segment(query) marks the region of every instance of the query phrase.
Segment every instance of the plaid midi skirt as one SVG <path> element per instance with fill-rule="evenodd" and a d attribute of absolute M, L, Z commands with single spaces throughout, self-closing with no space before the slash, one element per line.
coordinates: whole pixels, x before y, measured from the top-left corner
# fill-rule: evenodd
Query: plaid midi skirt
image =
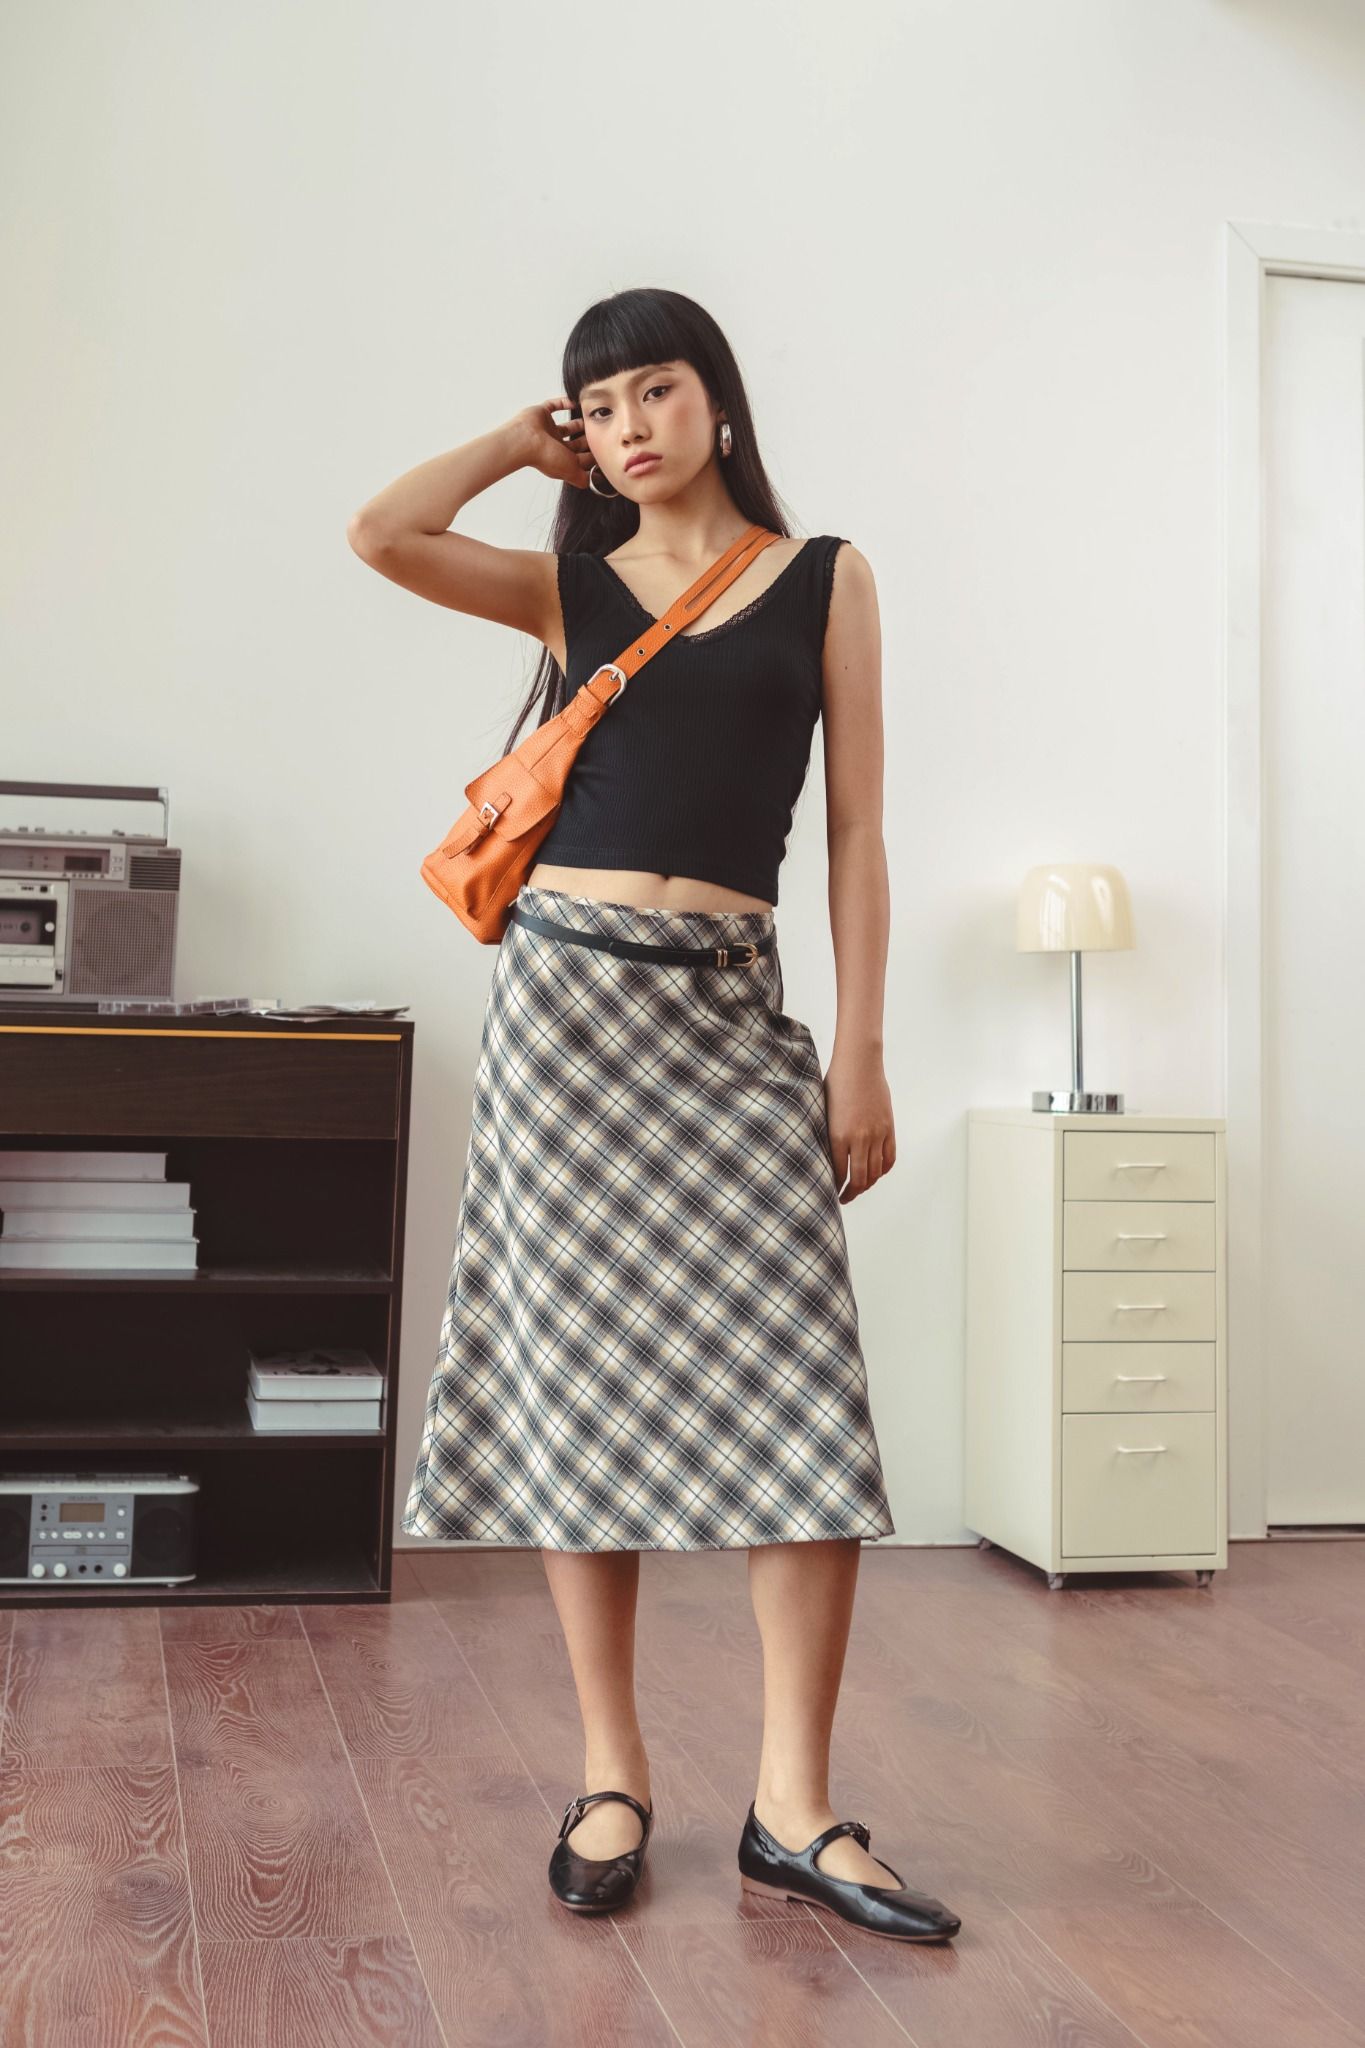
<path fill-rule="evenodd" d="M 570 1551 L 711 1549 L 894 1533 L 870 1410 L 817 1048 L 807 1025 L 784 1013 L 777 943 L 750 966 L 657 962 L 568 942 L 510 923 L 500 943 L 485 1013 L 448 1299 L 402 1530 L 413 1535 Z M 673 946 L 732 945 L 770 932 L 775 912 L 664 911 L 522 885 L 520 906 L 573 928 Z"/>

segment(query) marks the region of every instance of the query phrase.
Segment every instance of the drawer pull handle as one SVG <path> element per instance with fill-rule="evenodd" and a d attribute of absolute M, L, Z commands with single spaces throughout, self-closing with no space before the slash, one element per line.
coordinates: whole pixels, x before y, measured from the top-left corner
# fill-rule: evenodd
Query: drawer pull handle
<path fill-rule="evenodd" d="M 1116 1450 L 1121 1454 L 1160 1452 L 1165 1452 L 1169 1448 L 1163 1444 L 1159 1446 L 1116 1446 Z"/>
<path fill-rule="evenodd" d="M 1123 1161 L 1115 1162 L 1115 1170 L 1119 1171 L 1140 1169 L 1144 1170 L 1165 1168 L 1169 1163 L 1165 1161 L 1142 1161 Z"/>
<path fill-rule="evenodd" d="M 1118 1312 L 1156 1310 L 1164 1310 L 1168 1305 L 1164 1303 L 1125 1303 L 1121 1302 L 1114 1305 Z"/>
<path fill-rule="evenodd" d="M 1164 1374 L 1136 1375 L 1117 1373 L 1115 1377 L 1117 1381 L 1134 1383 L 1145 1382 L 1162 1382 L 1168 1377 Z"/>
<path fill-rule="evenodd" d="M 1115 1234 L 1119 1241 L 1130 1240 L 1139 1240 L 1162 1241 L 1167 1237 L 1168 1233 L 1164 1232 L 1138 1233 L 1119 1231 Z"/>

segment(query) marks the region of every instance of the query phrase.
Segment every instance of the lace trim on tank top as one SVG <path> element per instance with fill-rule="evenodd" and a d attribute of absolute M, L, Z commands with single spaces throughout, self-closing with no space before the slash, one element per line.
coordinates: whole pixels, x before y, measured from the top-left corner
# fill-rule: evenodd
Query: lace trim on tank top
<path fill-rule="evenodd" d="M 712 627 L 679 634 L 678 644 L 707 641 L 716 638 L 742 623 L 759 610 L 779 589 L 790 572 L 802 558 L 807 547 L 814 545 L 812 539 L 807 539 L 790 558 L 770 584 L 737 612 Z M 644 619 L 653 624 L 658 622 L 605 557 L 593 555 L 592 559 L 608 572 L 615 584 Z M 829 572 L 826 568 L 826 612 L 828 607 Z"/>

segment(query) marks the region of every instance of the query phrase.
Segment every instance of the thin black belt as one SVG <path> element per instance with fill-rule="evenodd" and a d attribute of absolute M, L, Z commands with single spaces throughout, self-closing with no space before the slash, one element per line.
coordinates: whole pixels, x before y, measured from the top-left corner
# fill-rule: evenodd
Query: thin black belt
<path fill-rule="evenodd" d="M 696 947 L 669 946 L 629 940 L 602 933 L 585 931 L 555 923 L 514 905 L 509 919 L 548 936 L 609 951 L 613 954 L 686 964 L 751 965 L 760 956 L 771 950 L 775 933 L 770 929 L 761 940 L 738 941 L 731 945 Z"/>

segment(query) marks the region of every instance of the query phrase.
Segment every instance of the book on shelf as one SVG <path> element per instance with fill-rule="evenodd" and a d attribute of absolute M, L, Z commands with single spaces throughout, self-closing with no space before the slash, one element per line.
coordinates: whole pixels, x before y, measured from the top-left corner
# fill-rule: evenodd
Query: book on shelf
<path fill-rule="evenodd" d="M 142 1273 L 184 1273 L 198 1270 L 198 1246 L 189 1183 L 166 1181 L 166 1151 L 28 1150 L 0 1148 L 0 1270 Z"/>
<path fill-rule="evenodd" d="M 339 1430 L 376 1430 L 380 1428 L 380 1401 L 363 1399 L 349 1400 L 260 1399 L 249 1391 L 245 1399 L 254 1424 L 258 1430 L 329 1432 Z"/>
<path fill-rule="evenodd" d="M 4 1234 L 0 1236 L 0 1269 L 69 1270 L 92 1270 L 137 1273 L 149 1271 L 180 1272 L 197 1270 L 198 1238 L 192 1237 L 177 1241 L 100 1238 L 29 1238 Z"/>
<path fill-rule="evenodd" d="M 357 1347 L 321 1347 L 265 1351 L 248 1346 L 250 1393 L 264 1401 L 294 1400 L 348 1402 L 379 1397 L 383 1389 L 383 1375 L 365 1350 Z"/>
<path fill-rule="evenodd" d="M 175 1241 L 193 1237 L 194 1209 L 187 1207 L 172 1210 L 135 1208 L 14 1206 L 0 1202 L 0 1240 L 67 1239 L 73 1240 L 124 1239 Z"/>
<path fill-rule="evenodd" d="M 0 1182 L 19 1179 L 100 1180 L 148 1182 L 165 1181 L 168 1154 L 164 1151 L 44 1150 L 0 1149 Z"/>
<path fill-rule="evenodd" d="M 184 1182 L 71 1178 L 6 1177 L 0 1172 L 0 1211 L 13 1207 L 86 1208 L 95 1205 L 107 1209 L 177 1211 L 190 1207 L 190 1183 Z"/>

